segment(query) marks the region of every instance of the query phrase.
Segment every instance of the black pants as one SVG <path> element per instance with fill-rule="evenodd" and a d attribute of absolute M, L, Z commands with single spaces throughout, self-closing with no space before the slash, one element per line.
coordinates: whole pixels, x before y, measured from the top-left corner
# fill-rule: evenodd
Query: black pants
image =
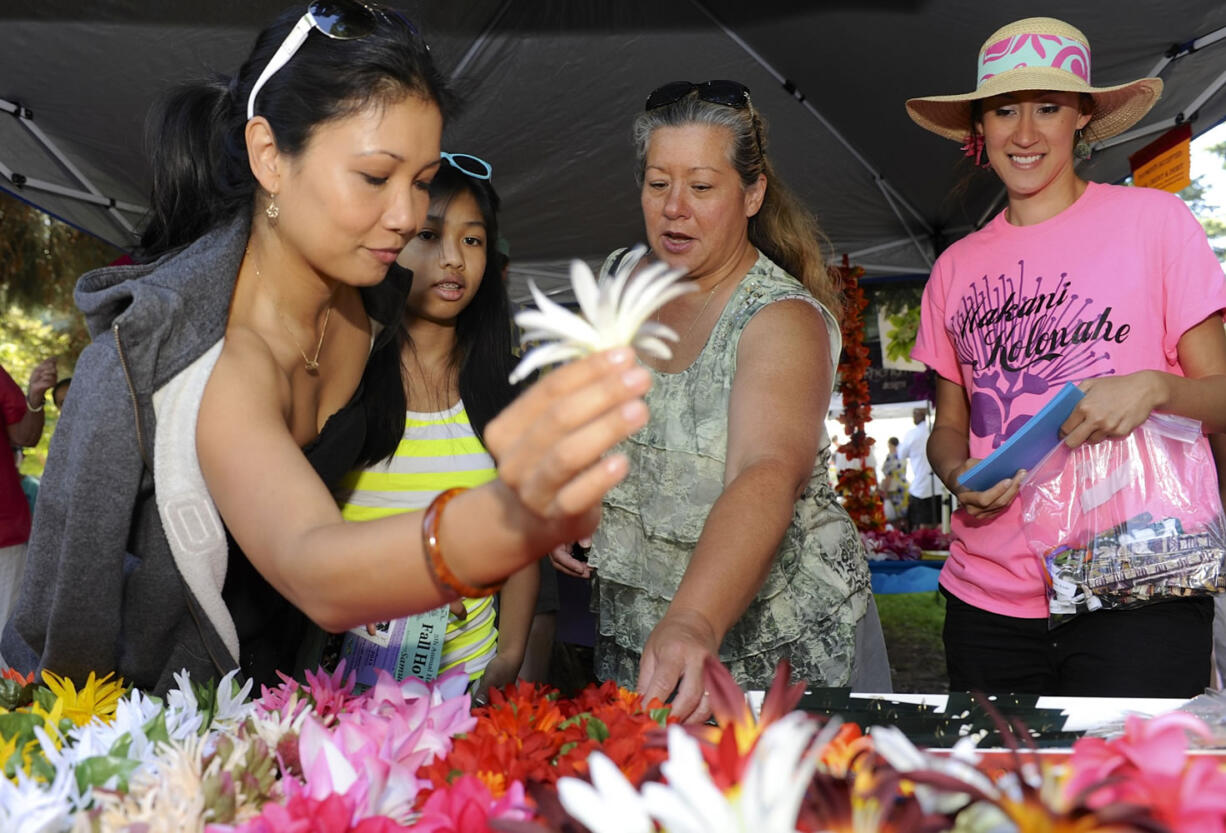
<path fill-rule="evenodd" d="M 1210 682 L 1214 608 L 1211 597 L 1179 599 L 1126 610 L 1103 610 L 1081 615 L 1051 631 L 1046 620 L 1009 617 L 989 612 L 965 603 L 942 588 L 947 604 L 943 635 L 951 690 L 1059 695 L 1187 698 L 1201 694 Z"/>
<path fill-rule="evenodd" d="M 923 525 L 936 525 L 941 523 L 941 508 L 942 498 L 939 494 L 926 498 L 918 498 L 913 496 L 909 498 L 907 518 L 908 522 L 913 529 Z"/>

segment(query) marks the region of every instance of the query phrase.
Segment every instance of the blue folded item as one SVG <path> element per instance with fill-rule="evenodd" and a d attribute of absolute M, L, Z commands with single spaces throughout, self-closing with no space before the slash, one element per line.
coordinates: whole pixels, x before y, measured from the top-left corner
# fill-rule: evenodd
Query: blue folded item
<path fill-rule="evenodd" d="M 1076 385 L 1069 382 L 1037 413 L 992 453 L 958 478 L 958 484 L 976 492 L 985 490 L 1025 469 L 1029 470 L 1061 442 L 1059 431 L 1061 425 L 1067 420 L 1077 403 L 1084 395 Z"/>
<path fill-rule="evenodd" d="M 872 593 L 880 595 L 924 592 L 938 590 L 938 580 L 944 561 L 898 560 L 869 561 Z"/>

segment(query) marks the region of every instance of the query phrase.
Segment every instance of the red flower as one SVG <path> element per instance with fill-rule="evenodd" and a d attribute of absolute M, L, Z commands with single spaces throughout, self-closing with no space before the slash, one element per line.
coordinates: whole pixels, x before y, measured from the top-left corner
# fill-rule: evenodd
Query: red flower
<path fill-rule="evenodd" d="M 448 757 L 423 767 L 417 774 L 440 789 L 465 773 L 479 779 L 496 798 L 515 782 L 552 785 L 562 776 L 587 775 L 587 756 L 599 748 L 636 784 L 667 756 L 666 748 L 656 737 L 668 711 L 656 699 L 644 705 L 640 695 L 617 687 L 613 682 L 588 687 L 572 699 L 560 699 L 555 689 L 521 682 L 490 692 L 490 705 L 473 710 L 478 724 L 467 735 L 456 737 Z"/>
<path fill-rule="evenodd" d="M 759 739 L 767 727 L 792 711 L 804 693 L 805 682 L 790 683 L 791 667 L 786 657 L 778 663 L 772 684 L 763 701 L 759 717 L 755 718 L 744 694 L 726 667 L 712 656 L 704 661 L 704 685 L 710 693 L 710 703 L 715 726 L 703 725 L 690 728 L 690 733 L 702 742 L 701 750 L 710 770 L 712 781 L 724 792 L 740 781 Z"/>

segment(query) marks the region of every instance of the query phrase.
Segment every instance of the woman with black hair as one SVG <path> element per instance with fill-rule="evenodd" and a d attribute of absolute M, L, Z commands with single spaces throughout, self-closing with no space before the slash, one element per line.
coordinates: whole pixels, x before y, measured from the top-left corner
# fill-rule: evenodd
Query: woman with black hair
<path fill-rule="evenodd" d="M 640 397 L 650 383 L 629 349 L 612 351 L 558 370 L 485 427 L 484 440 L 500 464 L 498 480 L 463 493 L 445 492 L 425 512 L 360 524 L 344 523 L 329 490 L 357 461 L 366 436 L 362 378 L 368 358 L 399 322 L 408 273 L 392 264 L 424 218 L 450 96 L 419 34 L 397 12 L 341 0 L 286 13 L 259 35 L 251 55 L 233 78 L 186 86 L 169 99 L 154 138 L 152 217 L 143 239 L 145 263 L 99 270 L 81 278 L 76 295 L 96 340 L 82 355 L 49 457 L 22 595 L 2 641 L 4 659 L 24 671 L 47 667 L 81 681 L 91 671 L 116 672 L 134 686 L 165 692 L 181 668 L 201 681 L 238 667 L 261 682 L 294 665 L 308 619 L 332 632 L 437 607 L 458 597 L 493 593 L 503 579 L 558 544 L 588 534 L 598 521 L 600 496 L 626 473 L 625 457 L 603 454 L 647 419 Z"/>
<path fill-rule="evenodd" d="M 510 306 L 493 247 L 498 238 L 498 197 L 492 186 L 490 165 L 469 155 L 447 155 L 430 187 L 430 207 L 417 235 L 402 252 L 398 263 L 413 271 L 415 281 L 406 301 L 399 339 L 373 359 L 367 374 L 368 410 L 375 417 L 368 447 L 387 454 L 346 477 L 341 485 L 342 515 L 348 520 L 368 520 L 424 509 L 437 494 L 452 487 L 479 485 L 496 477 L 495 462 L 483 442 L 486 426 L 515 396 L 508 379 L 514 365 Z M 499 594 L 497 612 L 492 597 L 462 598 L 428 615 L 440 626 L 425 629 L 439 649 L 428 652 L 439 673 L 461 666 L 480 691 L 513 682 L 522 663 L 540 576 L 535 564 L 513 573 Z M 365 640 L 359 628 L 348 643 L 365 646 L 372 663 L 381 639 Z"/>

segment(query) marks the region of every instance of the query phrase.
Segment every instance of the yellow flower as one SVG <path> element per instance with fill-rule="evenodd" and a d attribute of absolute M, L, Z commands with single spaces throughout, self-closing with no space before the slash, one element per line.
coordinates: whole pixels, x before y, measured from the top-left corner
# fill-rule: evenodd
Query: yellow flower
<path fill-rule="evenodd" d="M 41 717 L 43 721 L 43 728 L 57 749 L 61 748 L 63 739 L 60 728 L 61 721 L 65 718 L 64 709 L 64 700 L 57 699 L 48 713 L 38 702 L 32 703 L 29 709 L 29 713 Z M 29 762 L 27 757 L 27 768 Z"/>
<path fill-rule="evenodd" d="M 17 734 L 7 740 L 0 738 L 0 774 L 7 768 L 9 759 L 13 756 L 16 751 L 17 739 Z"/>
<path fill-rule="evenodd" d="M 67 717 L 79 726 L 87 724 L 96 716 L 106 721 L 113 719 L 118 701 L 125 689 L 122 678 L 112 682 L 113 671 L 100 679 L 96 678 L 94 672 L 90 673 L 85 685 L 78 692 L 73 682 L 50 671 L 43 670 L 43 679 L 46 685 L 57 698 L 57 704 L 63 702 L 63 716 Z"/>

